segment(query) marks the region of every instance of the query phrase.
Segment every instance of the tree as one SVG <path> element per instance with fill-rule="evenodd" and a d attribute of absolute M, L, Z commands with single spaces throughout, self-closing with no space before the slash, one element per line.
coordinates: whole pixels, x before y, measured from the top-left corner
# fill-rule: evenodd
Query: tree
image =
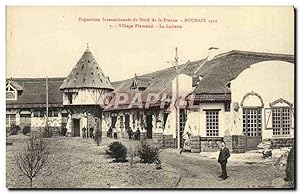
<path fill-rule="evenodd" d="M 31 135 L 26 141 L 24 148 L 17 154 L 15 159 L 18 167 L 21 173 L 30 179 L 30 188 L 32 188 L 33 178 L 34 178 L 40 174 L 40 170 L 47 164 L 49 153 L 49 147 L 47 142 L 43 139 L 41 135 Z"/>

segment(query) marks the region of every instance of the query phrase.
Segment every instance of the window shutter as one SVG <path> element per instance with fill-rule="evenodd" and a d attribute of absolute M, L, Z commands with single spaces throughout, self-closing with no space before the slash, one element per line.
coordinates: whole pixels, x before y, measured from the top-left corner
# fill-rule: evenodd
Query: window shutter
<path fill-rule="evenodd" d="M 272 129 L 272 109 L 270 108 L 265 108 L 265 120 L 264 118 L 265 122 L 265 129 Z"/>
<path fill-rule="evenodd" d="M 294 110 L 295 109 L 291 108 L 290 119 L 290 128 L 293 129 L 294 129 Z"/>

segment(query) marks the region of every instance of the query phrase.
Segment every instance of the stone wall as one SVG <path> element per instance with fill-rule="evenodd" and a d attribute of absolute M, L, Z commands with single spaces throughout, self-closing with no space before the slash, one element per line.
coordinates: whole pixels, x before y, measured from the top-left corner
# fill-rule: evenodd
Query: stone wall
<path fill-rule="evenodd" d="M 290 147 L 294 146 L 294 138 L 275 138 L 271 139 L 271 140 L 273 147 L 273 149 L 285 147 Z"/>
<path fill-rule="evenodd" d="M 163 147 L 166 148 L 175 148 L 175 141 L 173 137 L 173 135 L 163 135 Z"/>
<path fill-rule="evenodd" d="M 219 142 L 223 140 L 223 138 L 221 137 L 203 137 L 199 138 L 201 139 L 201 151 L 204 152 L 210 152 L 219 151 L 220 147 L 219 146 Z"/>
<path fill-rule="evenodd" d="M 223 140 L 226 144 L 226 146 L 230 151 L 231 153 L 232 151 L 232 147 L 233 149 L 232 142 L 232 136 L 224 136 Z"/>
<path fill-rule="evenodd" d="M 233 135 L 232 138 L 232 152 L 235 153 L 245 153 L 246 151 L 246 137 L 242 135 Z"/>
<path fill-rule="evenodd" d="M 233 135 L 231 136 L 225 136 L 223 139 L 223 140 L 226 144 L 226 145 L 231 152 L 234 153 L 245 153 L 246 151 L 246 141 L 245 136 L 241 135 Z"/>
<path fill-rule="evenodd" d="M 153 133 L 152 136 L 153 142 L 157 144 L 161 144 L 162 146 L 163 142 L 163 134 L 161 133 Z"/>
<path fill-rule="evenodd" d="M 200 136 L 191 136 L 191 152 L 198 153 L 200 153 L 201 149 L 201 143 L 200 138 L 201 140 Z"/>

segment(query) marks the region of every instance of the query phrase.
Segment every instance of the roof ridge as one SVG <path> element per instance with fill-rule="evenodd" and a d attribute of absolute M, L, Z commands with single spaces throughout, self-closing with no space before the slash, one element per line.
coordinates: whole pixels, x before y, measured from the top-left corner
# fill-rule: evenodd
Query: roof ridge
<path fill-rule="evenodd" d="M 250 51 L 236 50 L 232 50 L 224 53 L 221 53 L 215 56 L 214 59 L 217 58 L 218 58 L 231 55 L 238 54 L 242 54 L 252 56 L 263 56 L 272 57 L 276 56 L 280 57 L 278 56 L 285 57 L 294 57 L 294 54 L 285 54 L 279 53 L 263 52 Z"/>

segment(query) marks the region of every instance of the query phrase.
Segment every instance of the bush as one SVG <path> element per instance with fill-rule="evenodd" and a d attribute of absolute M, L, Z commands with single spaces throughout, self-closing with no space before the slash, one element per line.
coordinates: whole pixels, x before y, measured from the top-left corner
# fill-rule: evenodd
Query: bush
<path fill-rule="evenodd" d="M 101 142 L 102 138 L 102 133 L 100 131 L 96 130 L 95 133 L 94 141 L 96 142 L 97 146 L 99 146 Z"/>
<path fill-rule="evenodd" d="M 159 148 L 154 146 L 149 145 L 147 142 L 141 141 L 141 145 L 137 147 L 137 155 L 140 159 L 142 163 L 153 163 L 160 164 L 161 162 L 159 158 Z"/>
<path fill-rule="evenodd" d="M 31 132 L 31 128 L 29 126 L 25 126 L 22 131 L 23 135 L 26 135 L 30 133 Z"/>
<path fill-rule="evenodd" d="M 45 127 L 44 131 L 43 129 L 42 137 L 45 138 L 51 138 L 53 134 L 53 129 L 52 131 L 50 127 Z"/>
<path fill-rule="evenodd" d="M 21 130 L 20 126 L 18 125 L 12 124 L 10 128 L 9 135 L 17 135 Z"/>
<path fill-rule="evenodd" d="M 122 143 L 118 142 L 114 142 L 109 145 L 109 149 L 106 152 L 110 157 L 115 159 L 115 162 L 126 162 L 127 150 L 127 149 Z"/>

